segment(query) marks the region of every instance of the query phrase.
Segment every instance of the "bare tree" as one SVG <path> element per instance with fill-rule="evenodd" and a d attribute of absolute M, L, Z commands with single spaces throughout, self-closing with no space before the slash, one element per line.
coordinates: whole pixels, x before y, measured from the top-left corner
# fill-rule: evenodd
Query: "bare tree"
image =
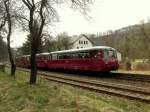
<path fill-rule="evenodd" d="M 7 17 L 7 23 L 8 27 L 7 25 L 8 29 L 7 40 L 7 46 L 9 55 L 9 59 L 11 64 L 11 75 L 15 75 L 15 72 L 16 68 L 12 53 L 10 45 L 10 39 L 12 32 L 12 22 L 10 12 L 10 1 L 9 0 L 5 0 L 4 3 L 5 8 Z"/>
<path fill-rule="evenodd" d="M 16 68 L 14 60 L 11 49 L 10 44 L 10 40 L 12 32 L 12 17 L 10 13 L 11 8 L 10 10 L 10 8 L 12 4 L 10 3 L 13 3 L 9 0 L 1 0 L 0 2 L 1 4 L 1 8 L 0 6 L 1 12 L 1 16 L 2 16 L 1 20 L 2 22 L 0 26 L 0 31 L 4 33 L 5 33 L 7 40 L 7 46 L 9 57 L 9 58 L 11 65 L 11 75 L 14 76 L 15 74 L 15 70 Z"/>
<path fill-rule="evenodd" d="M 45 12 L 49 10 L 46 9 L 48 8 L 47 5 L 47 1 L 45 0 L 41 0 L 37 2 L 36 2 L 33 0 L 22 0 L 22 1 L 29 11 L 29 16 L 28 25 L 31 38 L 31 60 L 30 58 L 31 69 L 30 84 L 35 84 L 36 82 L 37 71 L 36 62 L 36 55 L 39 45 L 39 44 L 41 40 L 43 28 L 45 24 L 46 16 L 45 17 Z"/>
<path fill-rule="evenodd" d="M 62 32 L 64 33 L 58 34 L 56 38 L 57 38 L 57 49 L 60 50 L 68 50 L 70 47 L 71 41 L 70 40 L 71 36 L 70 38 L 66 32 Z"/>
<path fill-rule="evenodd" d="M 0 37 L 2 37 L 2 31 L 5 29 L 3 29 L 6 23 L 6 15 L 4 9 L 4 4 L 2 0 L 0 0 L 0 5 L 1 3 L 0 8 Z"/>
<path fill-rule="evenodd" d="M 30 84 L 35 84 L 36 82 L 37 72 L 36 61 L 35 57 L 36 58 L 37 49 L 38 49 L 40 41 L 42 40 L 42 33 L 45 25 L 46 25 L 53 22 L 58 20 L 58 14 L 54 7 L 54 5 L 59 4 L 65 3 L 69 4 L 71 8 L 78 9 L 80 9 L 80 12 L 86 15 L 86 12 L 88 4 L 92 1 L 90 0 L 55 0 L 22 0 L 23 4 L 26 8 L 25 10 L 28 10 L 29 14 L 26 18 L 26 16 L 22 16 L 25 21 L 27 22 L 29 31 L 30 34 L 32 39 L 31 40 L 31 60 L 30 58 L 31 65 L 31 69 Z"/>

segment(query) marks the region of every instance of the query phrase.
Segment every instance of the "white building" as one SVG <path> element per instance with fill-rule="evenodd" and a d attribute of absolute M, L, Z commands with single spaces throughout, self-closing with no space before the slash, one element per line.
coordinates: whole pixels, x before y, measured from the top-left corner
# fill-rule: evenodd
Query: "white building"
<path fill-rule="evenodd" d="M 73 37 L 71 40 L 71 44 L 70 49 L 77 49 L 81 48 L 92 47 L 93 45 L 92 41 L 90 41 L 86 35 L 81 35 L 78 37 Z"/>

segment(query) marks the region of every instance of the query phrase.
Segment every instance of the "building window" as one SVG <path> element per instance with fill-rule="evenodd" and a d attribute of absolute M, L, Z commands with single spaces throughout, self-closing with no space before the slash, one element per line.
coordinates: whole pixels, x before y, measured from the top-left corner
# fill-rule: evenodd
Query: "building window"
<path fill-rule="evenodd" d="M 84 44 L 88 44 L 88 41 L 84 41 Z"/>
<path fill-rule="evenodd" d="M 83 44 L 83 41 L 79 40 L 79 44 Z"/>

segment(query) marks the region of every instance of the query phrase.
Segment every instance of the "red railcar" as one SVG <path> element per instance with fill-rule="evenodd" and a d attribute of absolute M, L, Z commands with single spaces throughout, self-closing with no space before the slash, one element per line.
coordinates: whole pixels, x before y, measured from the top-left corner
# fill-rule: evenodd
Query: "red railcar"
<path fill-rule="evenodd" d="M 36 57 L 37 67 L 42 69 L 47 67 L 47 65 L 48 57 L 50 53 L 39 53 L 41 54 L 37 54 Z"/>
<path fill-rule="evenodd" d="M 117 70 L 119 66 L 117 58 L 117 53 L 115 49 L 110 47 L 104 46 L 96 46 L 98 47 L 85 48 L 79 49 L 75 49 L 69 50 L 59 51 L 48 53 L 44 53 L 38 54 L 36 55 L 37 67 L 40 68 L 58 69 L 74 70 L 87 71 L 106 71 Z M 18 65 L 22 67 L 22 65 L 24 65 L 23 67 L 31 66 L 29 64 L 28 58 L 27 57 L 26 61 L 22 61 L 24 58 L 24 56 L 21 57 L 17 59 L 19 63 Z M 31 56 L 26 56 L 29 57 Z"/>
<path fill-rule="evenodd" d="M 48 68 L 57 69 L 63 69 L 74 70 L 91 71 L 106 71 L 117 70 L 119 65 L 118 63 L 116 50 L 114 48 L 103 46 L 96 46 L 98 47 L 85 48 L 72 50 L 68 50 L 52 52 L 49 55 L 47 62 L 47 66 Z"/>
<path fill-rule="evenodd" d="M 30 60 L 29 62 L 30 58 L 30 55 L 23 55 L 25 56 L 20 56 L 16 58 L 16 62 L 17 66 L 25 68 L 29 68 L 30 66 Z"/>
<path fill-rule="evenodd" d="M 17 66 L 26 68 L 30 68 L 30 55 L 23 55 L 25 56 L 21 56 L 16 58 L 16 62 Z M 40 68 L 45 68 L 47 64 L 46 65 L 47 61 L 47 58 L 49 53 L 39 53 L 41 54 L 36 54 L 36 59 L 37 67 Z"/>

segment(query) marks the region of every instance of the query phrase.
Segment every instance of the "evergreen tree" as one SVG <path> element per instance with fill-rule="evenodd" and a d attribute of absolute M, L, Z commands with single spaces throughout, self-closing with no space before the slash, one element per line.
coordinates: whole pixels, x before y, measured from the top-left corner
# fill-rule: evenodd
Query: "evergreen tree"
<path fill-rule="evenodd" d="M 31 52 L 31 36 L 29 34 L 27 37 L 27 40 L 24 42 L 22 48 L 21 46 L 21 51 L 22 55 L 29 55 Z M 37 53 L 41 53 L 42 51 L 42 40 L 39 45 L 39 47 L 37 51 Z"/>

